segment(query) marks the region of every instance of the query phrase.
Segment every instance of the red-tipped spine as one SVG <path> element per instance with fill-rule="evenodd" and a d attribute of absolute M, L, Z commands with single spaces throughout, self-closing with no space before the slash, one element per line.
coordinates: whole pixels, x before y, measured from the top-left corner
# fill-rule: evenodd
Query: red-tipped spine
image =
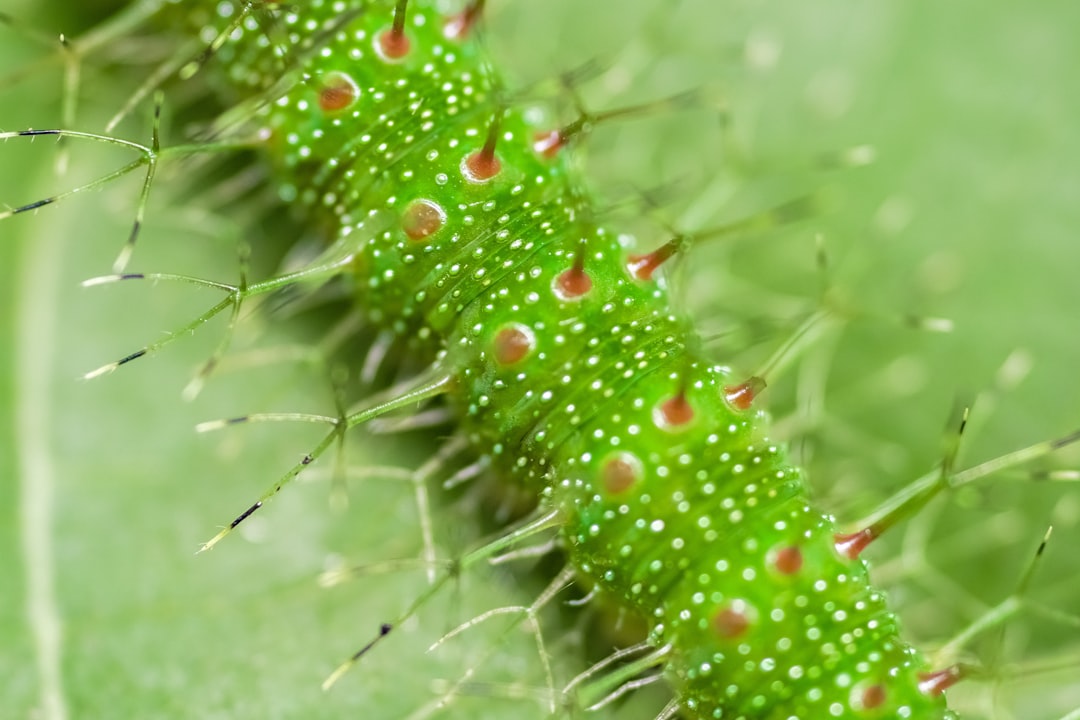
<path fill-rule="evenodd" d="M 879 530 L 873 525 L 854 533 L 834 535 L 835 548 L 840 555 L 851 560 L 857 559 L 866 547 L 879 536 Z"/>
<path fill-rule="evenodd" d="M 482 16 L 486 0 L 473 0 L 463 11 L 447 19 L 443 31 L 446 38 L 459 41 L 466 39 L 472 32 Z"/>
<path fill-rule="evenodd" d="M 752 376 L 744 382 L 736 385 L 729 385 L 724 387 L 725 398 L 732 406 L 740 410 L 749 410 L 754 400 L 766 387 L 766 382 L 762 377 Z"/>
<path fill-rule="evenodd" d="M 682 242 L 682 238 L 673 238 L 657 249 L 647 254 L 635 255 L 630 255 L 627 264 L 627 268 L 631 275 L 637 279 L 645 281 L 651 280 L 654 272 L 665 262 L 676 254 L 680 249 Z"/>
<path fill-rule="evenodd" d="M 969 667 L 962 664 L 956 664 L 938 671 L 921 673 L 917 676 L 919 680 L 918 686 L 920 691 L 927 696 L 934 697 L 939 696 L 951 687 L 968 676 Z"/>

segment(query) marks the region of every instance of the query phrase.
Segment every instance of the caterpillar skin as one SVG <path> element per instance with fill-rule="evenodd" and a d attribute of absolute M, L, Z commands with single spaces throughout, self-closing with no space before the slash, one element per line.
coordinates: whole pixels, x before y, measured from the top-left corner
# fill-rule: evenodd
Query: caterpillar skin
<path fill-rule="evenodd" d="M 267 129 L 266 152 L 277 171 L 282 199 L 297 202 L 311 220 L 330 226 L 337 252 L 350 257 L 357 301 L 373 322 L 410 338 L 454 379 L 448 397 L 477 453 L 489 456 L 506 480 L 532 488 L 560 516 L 562 541 L 581 580 L 646 620 L 654 646 L 668 649 L 663 661 L 682 716 L 690 718 L 953 718 L 942 693 L 919 689 L 927 660 L 900 639 L 897 620 L 869 579 L 865 562 L 837 551 L 834 522 L 807 503 L 805 483 L 780 446 L 767 439 L 767 416 L 749 406 L 757 384 L 741 382 L 700 354 L 689 321 L 672 313 L 665 285 L 652 272 L 665 255 L 631 256 L 619 236 L 593 223 L 590 203 L 561 148 L 568 137 L 537 134 L 517 108 L 498 105 L 498 80 L 481 45 L 457 18 L 442 17 L 429 2 L 409 2 L 403 32 L 392 30 L 393 8 L 351 0 L 313 1 L 280 10 L 284 33 L 268 33 L 250 16 L 218 50 L 227 91 L 243 97 L 281 80 L 281 40 L 294 52 L 296 83 L 261 109 L 258 123 Z M 215 3 L 199 20 L 223 26 L 241 10 L 237 3 Z"/>

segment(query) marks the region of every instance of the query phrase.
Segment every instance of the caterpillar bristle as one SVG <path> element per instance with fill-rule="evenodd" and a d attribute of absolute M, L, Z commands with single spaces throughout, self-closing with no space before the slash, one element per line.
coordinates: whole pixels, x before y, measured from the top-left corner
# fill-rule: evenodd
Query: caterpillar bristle
<path fill-rule="evenodd" d="M 448 570 L 436 578 L 425 591 L 416 597 L 405 611 L 394 622 L 385 622 L 380 625 L 379 633 L 345 660 L 324 680 L 322 687 L 324 691 L 331 688 L 368 653 L 396 627 L 400 626 L 412 617 L 433 598 L 446 583 L 477 563 L 488 559 L 521 541 L 557 527 L 560 520 L 558 511 L 543 513 L 534 513 L 500 536 L 473 549 L 454 562 Z"/>
<path fill-rule="evenodd" d="M 457 636 L 490 620 L 506 615 L 514 616 L 513 620 L 506 625 L 495 641 L 500 642 L 506 635 L 522 624 L 526 624 L 535 641 L 537 654 L 541 661 L 549 697 L 547 709 L 551 714 L 556 712 L 558 695 L 548 653 L 546 649 L 539 623 L 538 615 L 541 609 L 549 603 L 561 592 L 572 584 L 574 579 L 574 570 L 565 566 L 529 606 L 513 606 L 493 608 L 461 624 L 447 632 L 428 648 L 428 652 L 433 652 Z M 431 706 L 445 707 L 460 689 L 461 685 L 473 676 L 478 668 L 479 663 L 468 668 L 461 676 L 458 682 L 454 684 L 441 696 L 432 700 Z M 493 645 L 481 659 L 481 663 L 489 659 L 497 645 Z"/>
<path fill-rule="evenodd" d="M 68 190 L 0 213 L 0 221 L 18 214 L 32 211 L 78 194 L 99 188 L 145 165 L 149 166 L 145 186 L 151 182 L 156 158 L 154 149 L 138 143 L 106 135 L 70 130 L 58 129 L 28 130 L 0 132 L 0 141 L 5 141 L 15 138 L 30 138 L 32 142 L 36 137 L 53 136 L 59 141 L 65 139 L 85 139 L 108 145 L 112 145 L 134 150 L 141 155 L 140 159 L 131 162 L 112 172 L 102 175 L 87 183 Z M 139 223 L 137 217 L 132 230 L 132 237 L 137 235 Z M 58 174 L 63 175 L 63 171 L 59 169 Z M 118 273 L 122 268 L 113 270 Z"/>
<path fill-rule="evenodd" d="M 244 21 L 265 3 L 259 2 L 244 2 L 236 15 L 199 53 L 196 57 L 176 68 L 177 77 L 181 80 L 190 80 L 228 40 L 230 36 L 243 26 Z M 278 3 L 266 3 L 267 6 L 272 6 Z M 152 72 L 151 79 L 156 74 Z M 160 68 L 158 72 L 164 72 Z M 109 121 L 114 122 L 115 118 Z"/>
<path fill-rule="evenodd" d="M 655 647 L 644 643 L 624 649 L 631 652 L 616 651 L 574 678 L 564 690 L 564 695 L 569 695 L 572 689 L 579 703 L 586 709 L 595 711 L 608 705 L 622 697 L 632 686 L 635 677 L 646 671 L 655 670 L 672 651 L 670 646 Z M 668 704 L 662 712 L 661 716 L 671 711 L 677 711 L 677 705 Z"/>
<path fill-rule="evenodd" d="M 228 526 L 202 545 L 198 552 L 201 553 L 211 549 L 295 479 L 300 472 L 320 458 L 333 443 L 340 442 L 346 430 L 398 409 L 407 407 L 447 392 L 454 379 L 437 366 L 402 386 L 393 388 L 363 404 L 361 408 L 353 411 L 341 418 L 297 413 L 270 413 L 241 416 L 223 420 L 210 421 L 196 426 L 199 432 L 215 431 L 231 425 L 253 422 L 301 422 L 333 425 L 333 429 L 297 463 L 287 471 L 249 507 L 232 521 Z"/>
<path fill-rule="evenodd" d="M 579 141 L 589 134 L 596 126 L 615 120 L 643 116 L 668 110 L 679 109 L 693 105 L 700 95 L 695 91 L 688 91 L 653 101 L 597 112 L 590 112 L 585 109 L 580 101 L 576 99 L 578 118 L 560 128 L 547 131 L 538 131 L 534 134 L 532 147 L 536 153 L 550 159 L 573 143 Z"/>

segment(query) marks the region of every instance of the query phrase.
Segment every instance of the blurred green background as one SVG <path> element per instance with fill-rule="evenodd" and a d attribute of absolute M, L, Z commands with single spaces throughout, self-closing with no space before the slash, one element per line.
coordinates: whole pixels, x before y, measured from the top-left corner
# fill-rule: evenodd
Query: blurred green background
<path fill-rule="evenodd" d="M 775 232 L 700 245 L 677 271 L 680 303 L 698 318 L 716 358 L 751 373 L 828 297 L 830 329 L 769 387 L 769 406 L 809 474 L 817 497 L 842 520 L 853 521 L 937 462 L 954 400 L 979 394 L 960 464 L 969 465 L 1080 427 L 1077 384 L 1080 228 L 1080 136 L 1076 132 L 1079 6 L 1074 3 L 788 2 L 493 2 L 487 34 L 512 84 L 520 87 L 597 60 L 602 72 L 578 89 L 589 109 L 605 109 L 696 88 L 690 107 L 598 128 L 581 159 L 600 203 L 647 245 L 661 241 L 667 223 L 689 231 L 739 217 L 814 188 L 827 200 L 818 216 Z M 325 696 L 318 685 L 332 667 L 420 592 L 424 576 L 414 571 L 373 574 L 329 591 L 316 585 L 317 574 L 343 556 L 352 562 L 416 556 L 420 543 L 411 489 L 393 481 L 351 483 L 349 508 L 332 510 L 327 480 L 297 483 L 213 553 L 192 553 L 318 439 L 318 428 L 264 425 L 199 436 L 191 428 L 202 420 L 254 410 L 332 411 L 332 399 L 319 370 L 284 364 L 221 376 L 190 404 L 179 392 L 220 338 L 221 322 L 113 375 L 87 383 L 78 376 L 167 332 L 219 298 L 200 289 L 135 284 L 82 290 L 78 281 L 107 272 L 128 230 L 140 178 L 132 178 L 0 225 L 0 651 L 3 717 L 42 718 L 38 644 L 26 618 L 52 596 L 63 635 L 58 651 L 64 701 L 72 718 L 403 718 L 477 662 L 475 681 L 443 717 L 543 717 L 536 702 L 508 697 L 543 685 L 532 637 L 495 620 L 428 654 L 423 651 L 440 633 L 492 607 L 529 604 L 543 585 L 542 573 L 475 570 Z M 1016 474 L 984 482 L 937 503 L 869 551 L 877 573 L 919 647 L 931 651 L 1013 592 L 1048 524 L 1056 530 L 1028 597 L 1069 616 L 1064 622 L 1030 610 L 972 645 L 970 658 L 992 666 L 987 682 L 962 684 L 950 696 L 967 717 L 1052 720 L 1080 705 L 1079 495 L 1074 485 L 1041 482 Z M 243 227 L 220 199 L 177 197 L 189 167 L 162 172 L 132 270 L 186 272 L 232 282 L 238 236 L 257 247 L 272 229 Z M 90 143 L 69 143 L 71 172 L 55 177 L 56 143 L 13 140 L 0 146 L 0 203 L 24 204 L 115 168 L 131 156 Z M 121 39 L 83 68 L 77 129 L 99 130 L 164 50 L 154 36 Z M 0 88 L 0 129 L 59 125 L 61 73 L 48 62 Z M 0 9 L 46 35 L 78 32 L 109 11 L 104 3 L 6 2 Z M 570 611 L 548 619 L 544 635 L 562 683 L 582 666 L 573 625 L 607 620 Z M 444 555 L 453 556 L 474 534 L 475 511 L 437 506 L 432 516 Z M 24 33 L 0 26 L 0 75 L 29 67 L 51 53 Z M 383 443 L 356 434 L 348 462 L 391 462 Z M 914 330 L 898 320 L 906 314 L 952 319 L 951 335 Z M 166 99 L 166 139 L 176 143 L 191 130 L 169 112 L 184 101 L 182 88 Z M 303 330 L 271 324 L 257 347 L 304 342 Z M 643 694 L 608 715 L 651 718 L 656 697 Z M 146 104 L 116 134 L 147 141 Z M 876 163 L 846 168 L 845 152 L 872 145 Z M 1038 469 L 1080 467 L 1076 451 L 1035 463 Z M 823 239 L 829 265 L 823 273 L 815 262 L 816 236 Z M 392 447 L 410 467 L 428 451 Z M 51 594 L 32 584 L 34 576 L 52 578 Z"/>

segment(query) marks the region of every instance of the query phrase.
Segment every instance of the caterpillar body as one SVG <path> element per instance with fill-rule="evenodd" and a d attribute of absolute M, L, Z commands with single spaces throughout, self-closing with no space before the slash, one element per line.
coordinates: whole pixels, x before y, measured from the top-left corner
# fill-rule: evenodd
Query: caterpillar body
<path fill-rule="evenodd" d="M 413 340 L 409 349 L 431 366 L 388 405 L 441 394 L 458 415 L 461 433 L 507 482 L 522 485 L 541 498 L 529 532 L 555 527 L 580 582 L 649 623 L 650 667 L 661 667 L 676 696 L 661 716 L 697 718 L 952 718 L 940 689 L 956 678 L 956 670 L 933 673 L 927 661 L 900 639 L 896 620 L 857 553 L 872 535 L 841 536 L 829 517 L 811 505 L 799 471 L 766 435 L 768 420 L 752 403 L 762 384 L 713 365 L 700 350 L 690 322 L 674 311 L 658 265 L 681 249 L 682 237 L 649 254 L 634 250 L 597 220 L 566 157 L 569 132 L 540 134 L 521 111 L 498 96 L 498 77 L 464 17 L 416 0 L 393 7 L 352 1 L 279 8 L 281 28 L 268 32 L 251 5 L 182 6 L 184 22 L 208 37 L 224 37 L 214 60 L 228 66 L 227 93 L 270 100 L 255 112 L 284 199 L 296 202 L 311 221 L 329 229 L 333 243 L 298 279 L 353 278 L 357 302 L 371 323 Z M 360 424 L 374 414 L 364 409 L 337 426 Z M 283 90 L 271 99 L 259 95 L 269 85 Z M 277 287 L 255 284 L 245 298 Z"/>
<path fill-rule="evenodd" d="M 927 662 L 899 639 L 896 619 L 869 580 L 864 562 L 837 551 L 833 522 L 809 506 L 800 474 L 766 436 L 764 417 L 750 407 L 756 386 L 738 381 L 693 350 L 692 329 L 671 311 L 664 288 L 651 274 L 663 255 L 632 258 L 613 234 L 597 225 L 555 150 L 569 138 L 558 136 L 539 146 L 521 113 L 495 105 L 494 82 L 473 39 L 425 3 L 411 2 L 391 16 L 376 7 L 318 2 L 283 16 L 292 44 L 318 50 L 304 68 L 313 81 L 295 85 L 272 104 L 266 118 L 286 192 L 333 222 L 334 252 L 357 272 L 359 305 L 399 334 L 432 341 L 439 352 L 422 393 L 438 386 L 459 414 L 471 443 L 507 476 L 538 490 L 546 522 L 557 523 L 571 562 L 585 583 L 644 618 L 678 698 L 664 714 L 699 718 L 948 717 L 942 693 L 920 689 Z M 235 77 L 261 79 L 273 68 L 273 47 L 255 24 L 241 28 L 221 50 Z"/>

